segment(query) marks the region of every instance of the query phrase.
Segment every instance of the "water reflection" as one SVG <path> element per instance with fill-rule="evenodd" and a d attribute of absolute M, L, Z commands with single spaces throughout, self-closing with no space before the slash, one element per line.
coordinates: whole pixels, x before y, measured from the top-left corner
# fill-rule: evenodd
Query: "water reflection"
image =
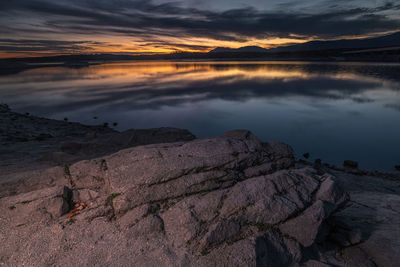
<path fill-rule="evenodd" d="M 340 64 L 293 62 L 131 62 L 124 63 L 100 64 L 78 69 L 58 67 L 32 69 L 18 74 L 0 77 L 0 101 L 10 104 L 16 110 L 56 118 L 68 117 L 73 120 L 91 124 L 118 121 L 120 129 L 168 126 L 188 128 L 200 137 L 217 135 L 226 130 L 237 128 L 248 128 L 265 140 L 282 140 L 292 145 L 299 154 L 309 151 L 315 156 L 336 163 L 347 157 L 360 160 L 363 168 L 389 169 L 399 160 L 400 112 L 400 64 L 363 64 L 352 63 Z M 92 120 L 97 115 L 102 121 Z"/>

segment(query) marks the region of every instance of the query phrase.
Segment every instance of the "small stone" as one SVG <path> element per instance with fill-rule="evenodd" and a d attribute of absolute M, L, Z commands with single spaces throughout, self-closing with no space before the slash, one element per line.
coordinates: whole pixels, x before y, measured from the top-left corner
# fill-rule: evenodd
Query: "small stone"
<path fill-rule="evenodd" d="M 317 171 L 318 174 L 321 175 L 324 173 L 324 169 L 323 168 L 321 159 L 316 159 L 314 162 L 313 166 Z"/>
<path fill-rule="evenodd" d="M 360 243 L 362 240 L 362 232 L 358 229 L 356 229 L 350 232 L 348 237 L 351 244 L 354 245 Z"/>
<path fill-rule="evenodd" d="M 343 163 L 343 167 L 348 168 L 358 168 L 358 162 L 350 160 L 345 160 Z"/>
<path fill-rule="evenodd" d="M 306 152 L 308 153 L 304 153 L 303 156 L 304 158 L 308 159 L 310 157 L 310 153 Z"/>
<path fill-rule="evenodd" d="M 64 121 L 68 121 L 68 118 L 66 117 L 65 116 Z"/>
<path fill-rule="evenodd" d="M 400 164 L 398 165 L 396 165 L 395 168 L 396 170 L 400 171 Z"/>

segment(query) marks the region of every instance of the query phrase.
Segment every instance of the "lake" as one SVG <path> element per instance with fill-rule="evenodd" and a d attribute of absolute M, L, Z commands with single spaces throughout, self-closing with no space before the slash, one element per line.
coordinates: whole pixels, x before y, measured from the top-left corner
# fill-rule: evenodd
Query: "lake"
<path fill-rule="evenodd" d="M 69 120 L 89 124 L 118 123 L 117 130 L 124 130 L 130 128 L 150 128 L 168 126 L 188 129 L 198 137 L 215 136 L 232 129 L 249 129 L 263 141 L 282 141 L 291 144 L 299 158 L 304 152 L 310 152 L 312 160 L 319 157 L 325 162 L 341 165 L 344 159 L 360 161 L 360 167 L 368 170 L 394 171 L 394 165 L 400 164 L 400 64 L 289 62 L 176 62 L 162 61 L 157 62 L 132 62 L 99 64 L 78 68 L 72 68 L 57 66 L 32 69 L 14 74 L 0 76 L 0 102 L 8 104 L 14 111 L 57 119 L 69 118 Z"/>

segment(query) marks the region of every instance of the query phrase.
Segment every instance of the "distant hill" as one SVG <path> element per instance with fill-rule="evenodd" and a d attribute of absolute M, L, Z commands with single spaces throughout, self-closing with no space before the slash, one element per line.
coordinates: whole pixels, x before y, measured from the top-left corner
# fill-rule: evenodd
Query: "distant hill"
<path fill-rule="evenodd" d="M 263 53 L 268 52 L 268 50 L 264 48 L 256 46 L 244 46 L 246 47 L 237 48 L 237 49 L 221 47 L 218 47 L 208 52 L 211 53 L 252 53 Z"/>
<path fill-rule="evenodd" d="M 218 47 L 208 52 L 185 52 L 165 54 L 138 54 L 132 55 L 110 54 L 82 54 L 64 55 L 41 57 L 15 58 L 0 58 L 0 75 L 16 73 L 31 68 L 50 66 L 57 64 L 61 66 L 77 68 L 99 63 L 138 60 L 248 60 L 294 60 L 317 61 L 355 61 L 378 62 L 400 62 L 400 31 L 393 34 L 372 38 L 353 40 L 319 41 L 312 41 L 306 43 L 270 49 L 266 49 L 258 46 L 247 46 L 235 49 L 231 48 Z"/>
<path fill-rule="evenodd" d="M 366 49 L 370 48 L 393 47 L 400 46 L 400 32 L 392 34 L 373 38 L 360 39 L 354 40 L 348 40 L 322 41 L 312 41 L 300 44 L 293 45 L 284 47 L 279 47 L 267 50 L 270 52 L 289 52 L 312 51 L 334 50 L 351 49 Z"/>

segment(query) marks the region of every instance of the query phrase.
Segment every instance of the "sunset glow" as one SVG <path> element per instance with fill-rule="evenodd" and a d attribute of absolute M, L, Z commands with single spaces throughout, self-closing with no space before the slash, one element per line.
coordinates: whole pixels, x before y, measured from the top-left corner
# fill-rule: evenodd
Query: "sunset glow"
<path fill-rule="evenodd" d="M 0 57 L 18 57 L 100 53 L 135 54 L 186 52 L 207 52 L 217 47 L 239 48 L 245 46 L 259 46 L 267 49 L 279 46 L 306 42 L 312 40 L 351 39 L 377 35 L 400 30 L 399 5 L 386 1 L 357 1 L 341 2 L 341 6 L 326 4 L 325 0 L 311 1 L 267 1 L 228 1 L 222 0 L 197 2 L 189 0 L 174 2 L 166 0 L 139 1 L 135 0 L 91 1 L 87 0 L 83 1 L 71 0 L 59 2 L 48 0 L 15 0 L 0 4 Z"/>

